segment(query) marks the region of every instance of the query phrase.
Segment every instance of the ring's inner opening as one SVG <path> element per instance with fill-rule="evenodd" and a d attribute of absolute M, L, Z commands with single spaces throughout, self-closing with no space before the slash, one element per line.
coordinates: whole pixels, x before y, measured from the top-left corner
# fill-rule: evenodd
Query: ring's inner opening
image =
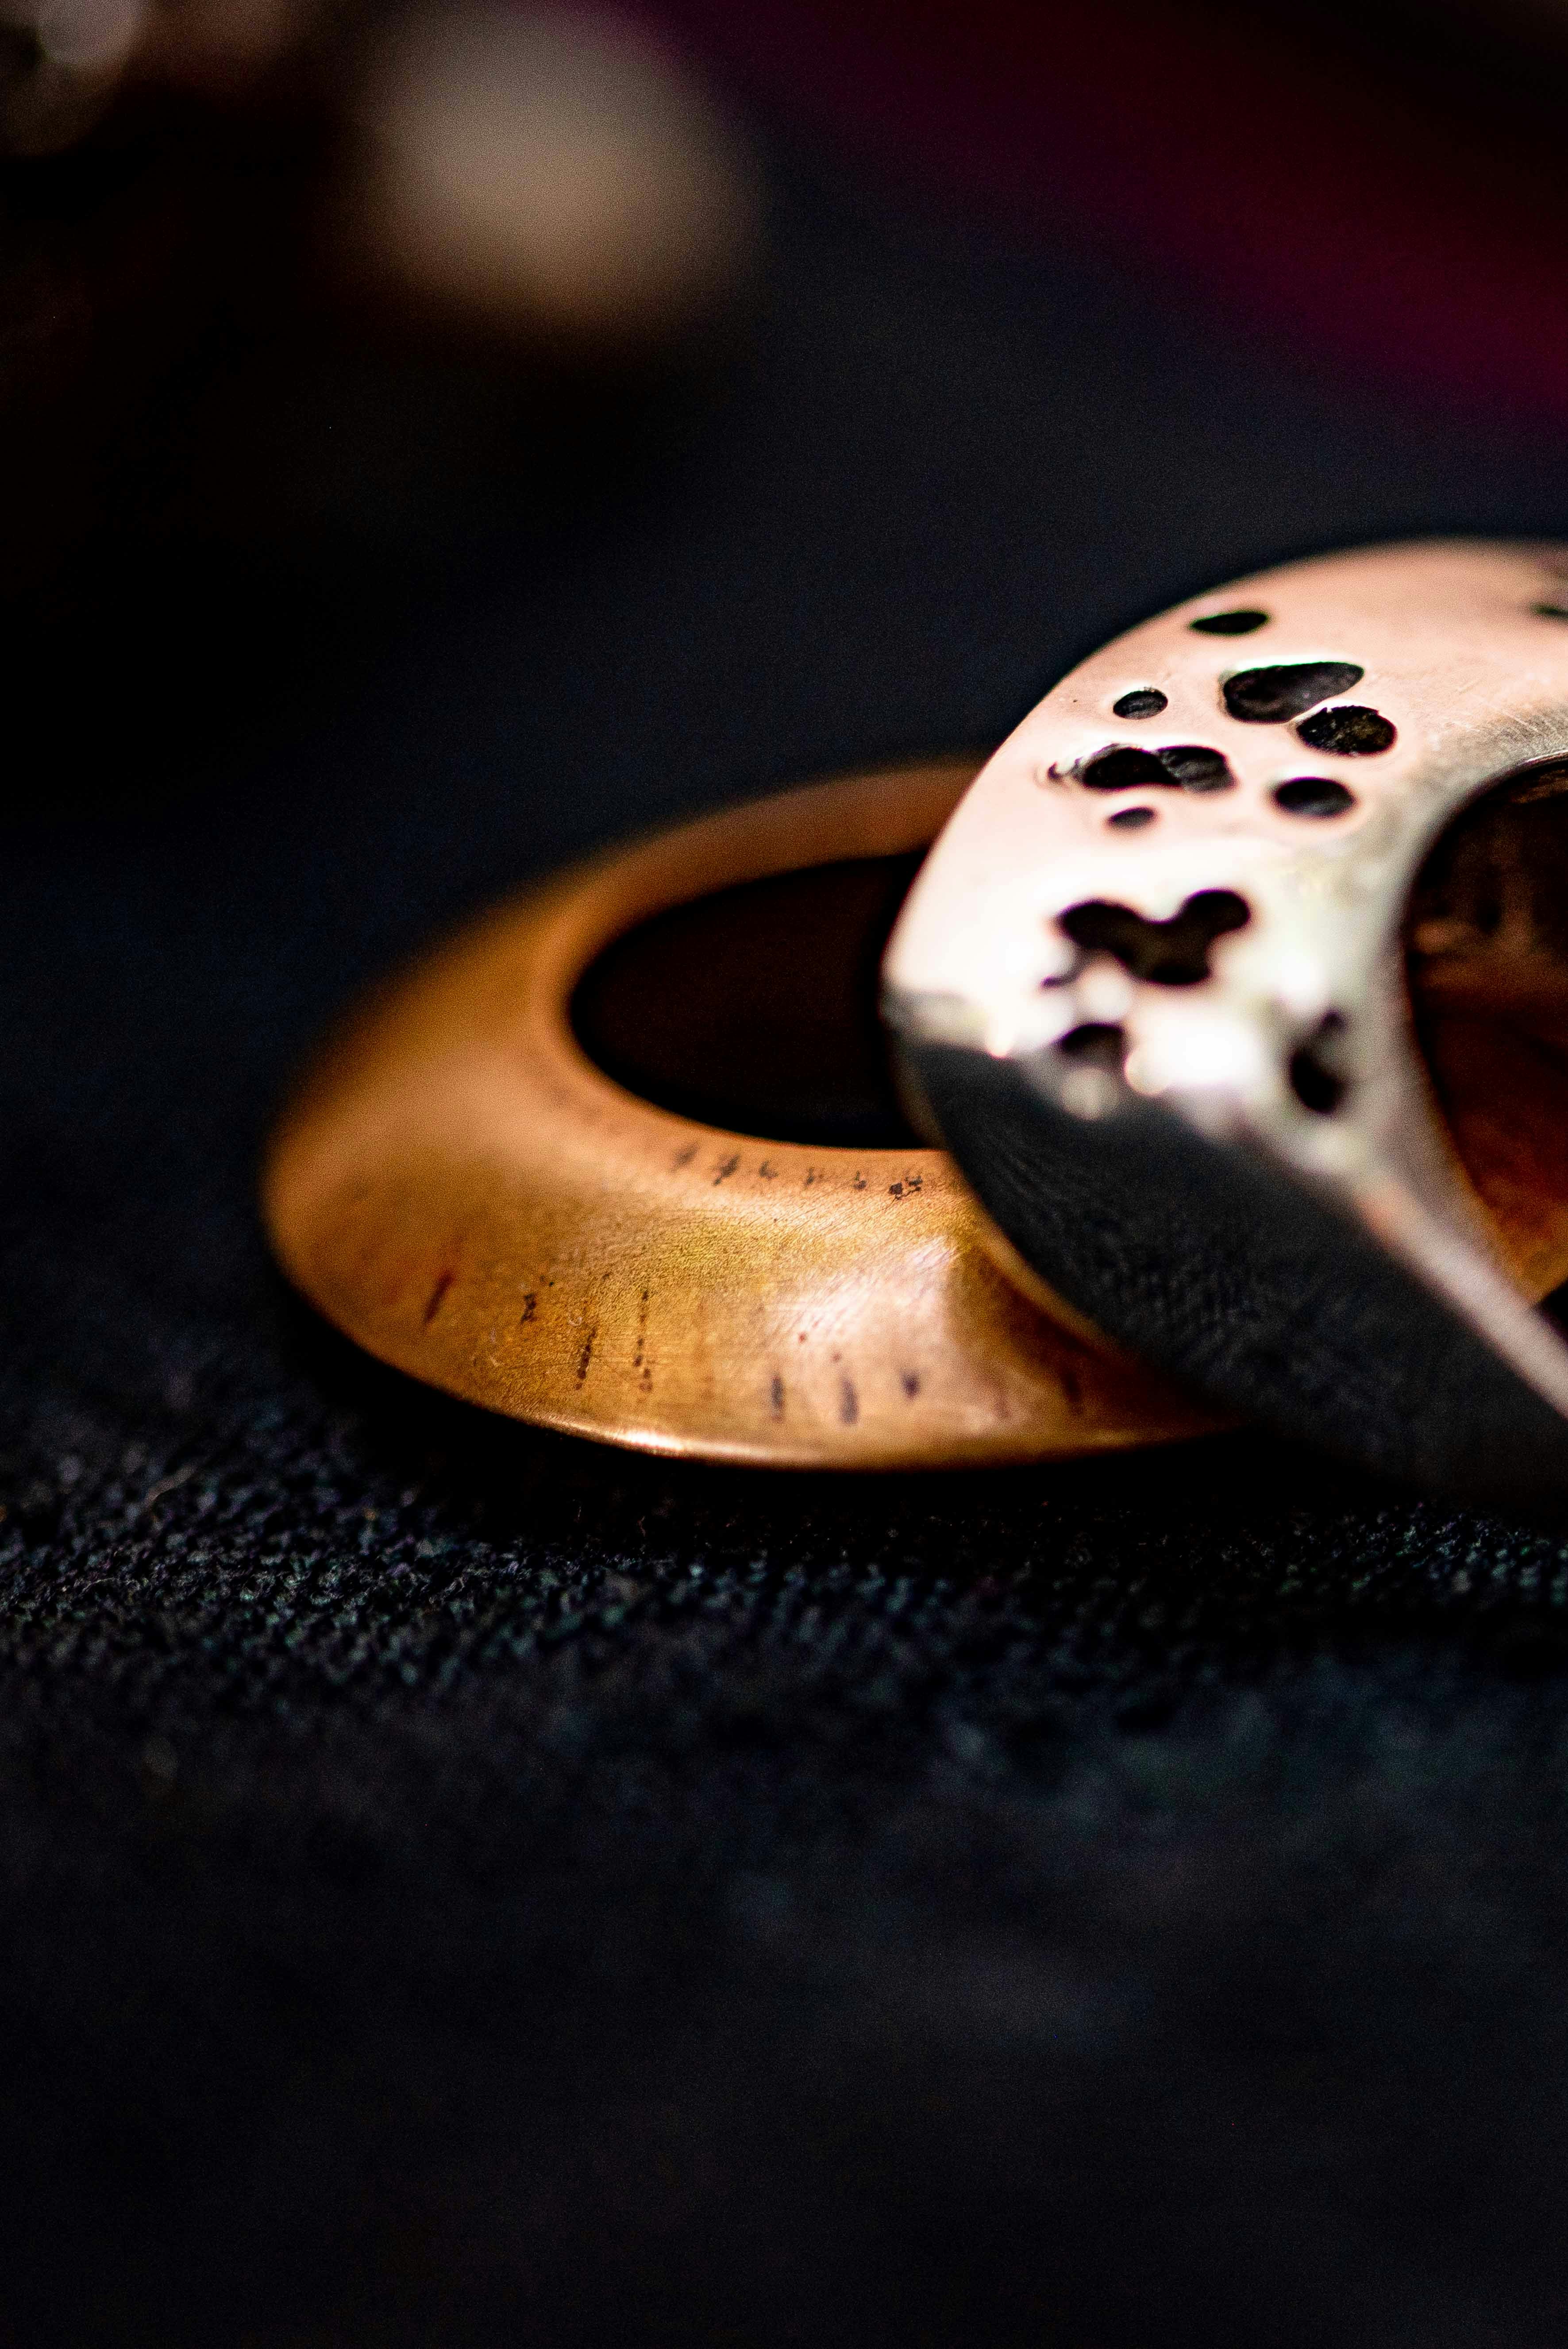
<path fill-rule="evenodd" d="M 880 966 L 887 937 L 925 852 L 838 861 L 734 885 L 659 913 L 611 943 L 583 975 L 570 1009 L 581 1046 L 619 1084 L 662 1107 L 731 1132 L 822 1146 L 910 1148 L 920 1143 L 899 1102 L 877 1007 Z M 1542 762 L 1507 776 L 1454 819 L 1435 843 L 1416 879 L 1404 925 L 1408 979 L 1419 1046 L 1458 1157 L 1522 1281 L 1540 1298 L 1568 1281 L 1568 759 Z"/>
<path fill-rule="evenodd" d="M 1568 1279 L 1568 760 L 1553 760 L 1511 773 L 1459 815 L 1436 842 L 1416 881 L 1403 928 L 1408 984 L 1419 1045 L 1460 1162 L 1494 1224 L 1513 1269 L 1532 1295 L 1542 1298 Z"/>
<path fill-rule="evenodd" d="M 906 1148 L 920 1145 L 899 1103 L 878 1010 L 879 968 L 892 924 L 925 852 L 830 863 L 728 887 L 656 915 L 610 944 L 583 975 L 571 1003 L 571 1020 L 581 1047 L 611 1078 L 645 1099 L 702 1123 L 761 1138 L 825 1146 Z"/>

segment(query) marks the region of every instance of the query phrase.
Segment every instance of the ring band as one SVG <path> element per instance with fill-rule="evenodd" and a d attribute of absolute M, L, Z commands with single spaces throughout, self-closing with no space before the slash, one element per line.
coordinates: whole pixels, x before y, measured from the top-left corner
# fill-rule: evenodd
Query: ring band
<path fill-rule="evenodd" d="M 573 1031 L 569 1006 L 582 975 L 608 943 L 665 909 L 746 881 L 830 861 L 896 855 L 929 843 L 974 776 L 976 762 L 946 760 L 833 781 L 699 819 L 589 864 L 483 919 L 380 996 L 322 1058 L 274 1136 L 263 1174 L 263 1210 L 277 1257 L 304 1295 L 370 1353 L 424 1381 L 508 1416 L 655 1453 L 759 1464 L 872 1469 L 1025 1462 L 1176 1438 L 1219 1423 L 1162 1378 L 1041 1310 L 996 1268 L 1003 1244 L 944 1151 L 838 1148 L 743 1135 L 675 1114 L 618 1085 L 588 1058 Z"/>

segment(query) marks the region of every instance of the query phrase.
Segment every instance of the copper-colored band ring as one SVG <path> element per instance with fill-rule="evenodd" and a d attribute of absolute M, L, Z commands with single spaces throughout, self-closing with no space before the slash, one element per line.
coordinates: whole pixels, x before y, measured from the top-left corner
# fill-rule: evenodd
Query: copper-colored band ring
<path fill-rule="evenodd" d="M 1159 1441 L 1212 1424 L 1162 1380 L 1039 1311 L 997 1270 L 976 1205 L 945 1154 L 766 1143 L 688 1121 L 623 1090 L 585 1056 L 567 1013 L 578 978 L 606 943 L 657 912 L 727 885 L 830 860 L 897 854 L 930 842 L 975 772 L 975 761 L 939 761 L 820 784 L 699 820 L 598 860 L 482 920 L 381 996 L 320 1061 L 274 1137 L 264 1174 L 264 1213 L 280 1261 L 305 1297 L 374 1355 L 425 1381 L 506 1415 L 652 1452 L 763 1464 L 871 1468 L 1016 1462 Z"/>

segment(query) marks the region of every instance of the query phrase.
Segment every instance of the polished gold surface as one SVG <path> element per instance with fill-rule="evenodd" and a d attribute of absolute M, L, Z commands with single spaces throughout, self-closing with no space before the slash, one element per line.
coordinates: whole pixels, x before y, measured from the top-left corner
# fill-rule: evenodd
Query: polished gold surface
<path fill-rule="evenodd" d="M 1023 1461 L 1161 1441 L 1215 1424 L 1167 1382 L 1037 1309 L 995 1268 L 973 1197 L 943 1152 L 840 1148 L 762 1140 L 690 1122 L 621 1089 L 588 1060 L 573 1035 L 567 1009 L 577 978 L 606 943 L 662 909 L 736 883 L 835 859 L 889 856 L 928 843 L 973 775 L 974 762 L 947 761 L 819 785 L 707 818 L 605 858 L 490 916 L 382 995 L 322 1060 L 277 1133 L 264 1171 L 264 1207 L 274 1247 L 294 1282 L 323 1312 L 377 1357 L 446 1390 L 511 1416 L 651 1451 L 764 1464 L 877 1468 Z"/>

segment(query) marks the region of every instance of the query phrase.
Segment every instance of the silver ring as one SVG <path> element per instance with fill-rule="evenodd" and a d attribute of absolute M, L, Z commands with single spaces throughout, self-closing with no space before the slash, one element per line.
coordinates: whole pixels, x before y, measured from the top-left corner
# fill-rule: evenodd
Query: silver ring
<path fill-rule="evenodd" d="M 1568 1043 L 1568 947 L 1557 957 L 1542 907 L 1568 906 L 1568 550 L 1542 545 L 1443 543 L 1336 554 L 1255 576 L 1148 622 L 1096 654 L 1047 696 L 982 771 L 940 837 L 902 915 L 884 964 L 884 1005 L 911 1083 L 991 1215 L 1037 1274 L 1107 1332 L 1230 1408 L 1423 1485 L 1519 1497 L 1568 1487 L 1568 1346 L 1533 1306 L 1568 1236 L 1568 1123 L 1561 1129 L 1562 1200 L 1547 1199 L 1536 1257 L 1510 1257 L 1460 1160 L 1419 1047 L 1405 966 L 1414 956 L 1420 1001 L 1452 1010 L 1480 969 L 1530 997 L 1548 1072 L 1555 1002 Z M 1454 849 L 1456 816 L 1481 799 L 1511 830 L 1513 905 L 1480 849 Z M 1525 1088 L 1521 1131 L 1550 1106 Z"/>

